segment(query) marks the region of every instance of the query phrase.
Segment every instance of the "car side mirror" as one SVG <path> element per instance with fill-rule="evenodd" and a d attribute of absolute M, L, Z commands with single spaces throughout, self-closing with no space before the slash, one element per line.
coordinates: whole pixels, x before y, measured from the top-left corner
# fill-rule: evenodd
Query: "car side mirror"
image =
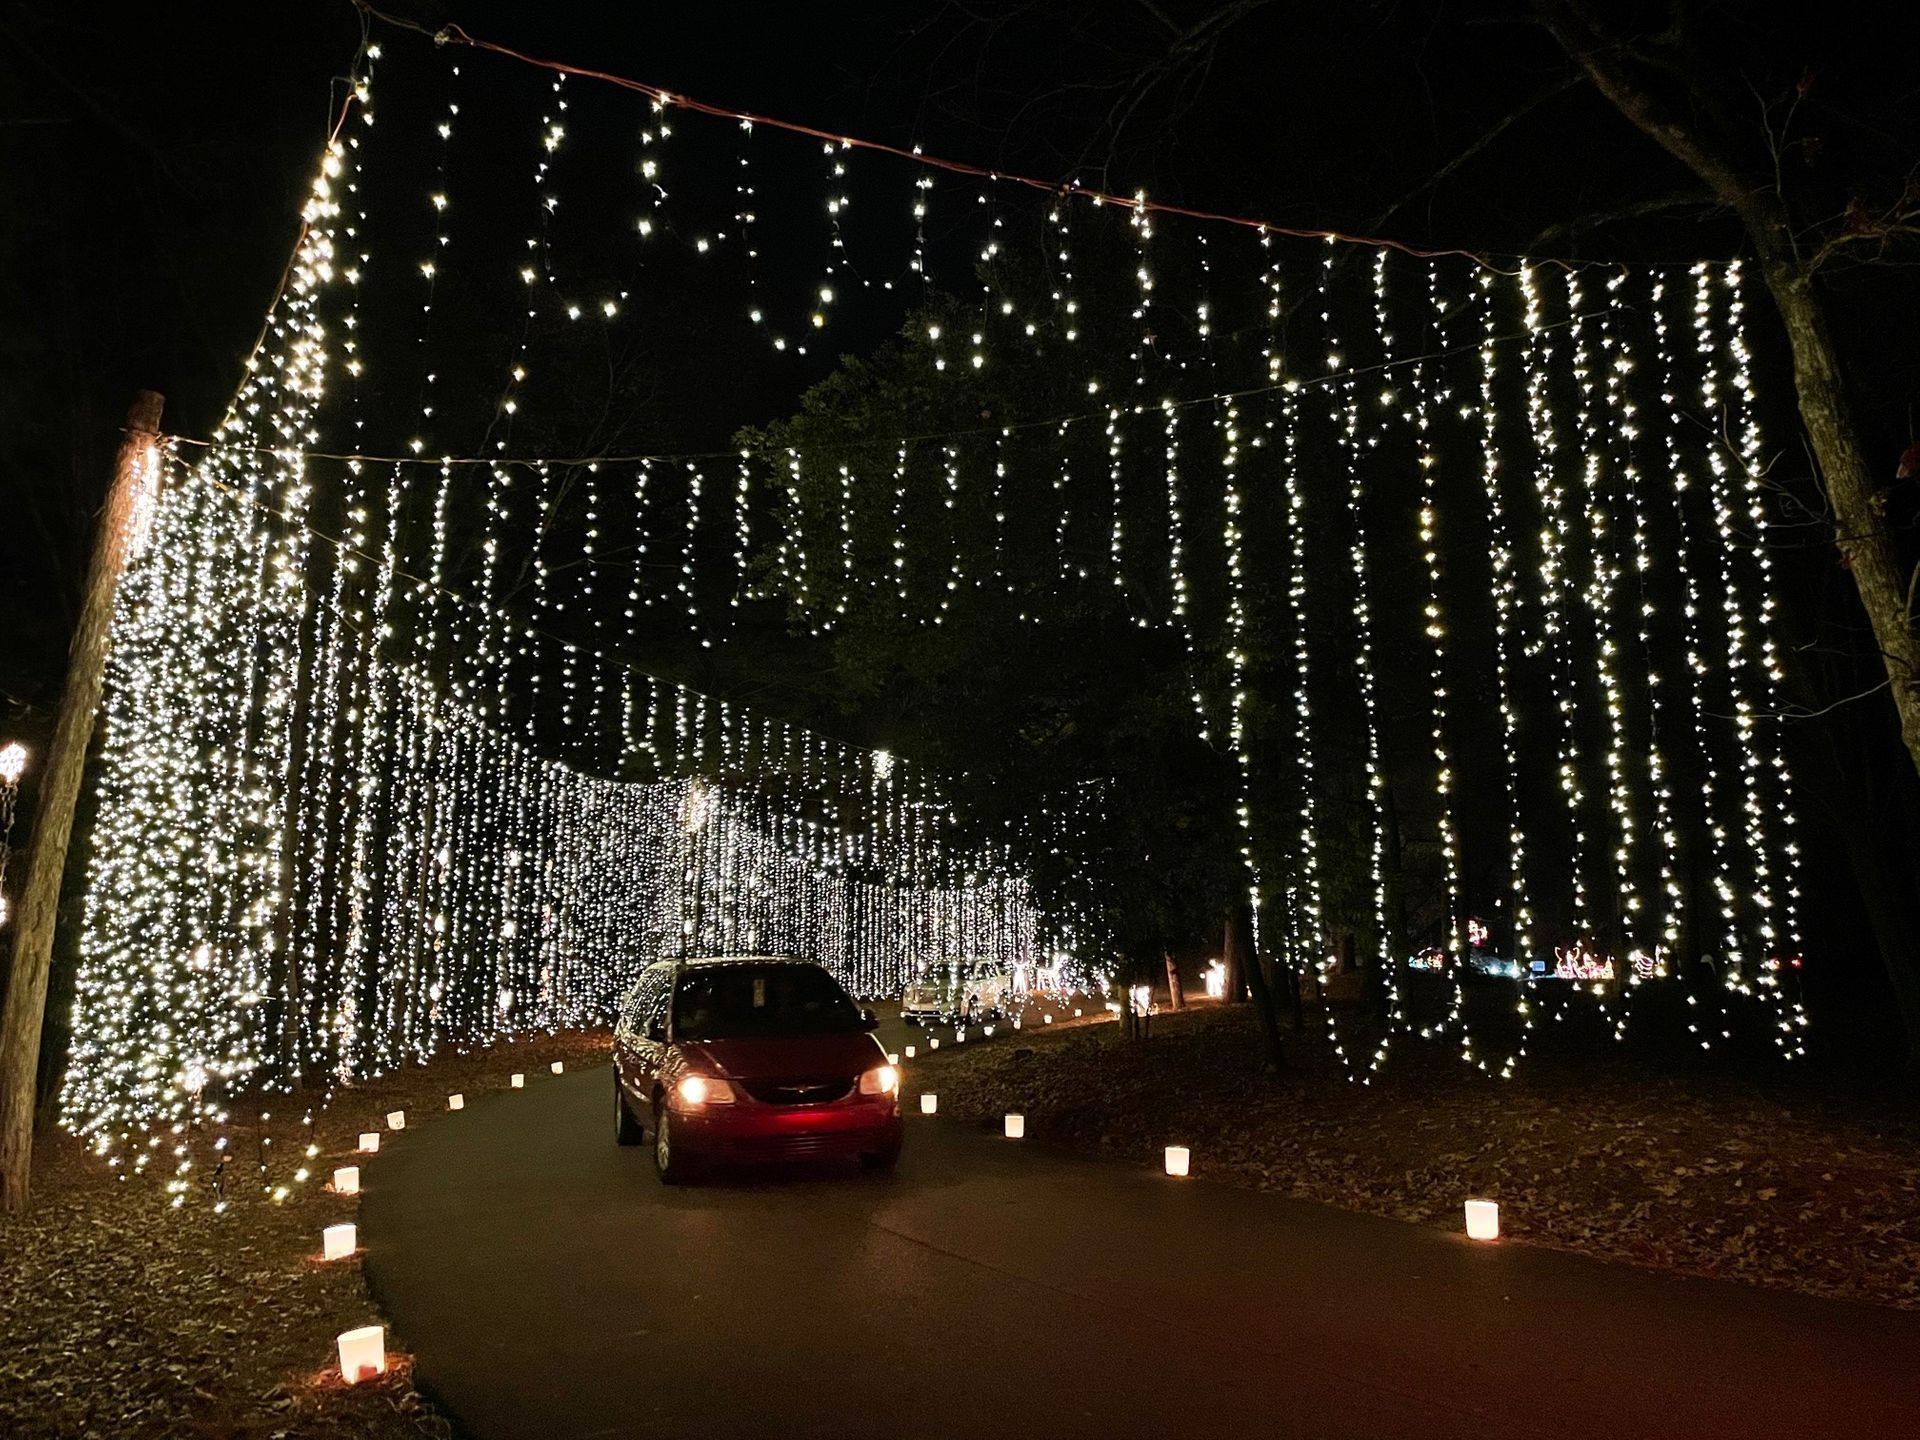
<path fill-rule="evenodd" d="M 879 1021 L 872 1009 L 863 1007 L 860 1011 L 861 1022 L 863 1029 L 870 1032 L 876 1030 L 879 1025 Z"/>

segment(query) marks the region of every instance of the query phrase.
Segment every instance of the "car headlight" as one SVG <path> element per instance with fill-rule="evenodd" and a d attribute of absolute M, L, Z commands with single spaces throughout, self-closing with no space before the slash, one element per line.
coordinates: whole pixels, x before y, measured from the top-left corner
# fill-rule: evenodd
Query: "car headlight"
<path fill-rule="evenodd" d="M 695 1074 L 683 1076 L 676 1087 L 677 1098 L 684 1107 L 695 1108 L 707 1105 L 733 1103 L 737 1097 L 728 1082 L 717 1077 Z"/>
<path fill-rule="evenodd" d="M 892 1064 L 884 1064 L 864 1072 L 860 1077 L 858 1088 L 861 1095 L 884 1095 L 897 1093 L 900 1082 L 900 1071 Z"/>

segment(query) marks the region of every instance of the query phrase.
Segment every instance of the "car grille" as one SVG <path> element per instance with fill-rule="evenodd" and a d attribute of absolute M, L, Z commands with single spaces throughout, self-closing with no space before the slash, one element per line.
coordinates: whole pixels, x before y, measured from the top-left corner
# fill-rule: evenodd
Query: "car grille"
<path fill-rule="evenodd" d="M 854 1081 L 846 1076 L 779 1080 L 750 1080 L 742 1082 L 749 1095 L 763 1103 L 777 1105 L 812 1105 L 830 1103 L 843 1098 L 852 1088 Z"/>
<path fill-rule="evenodd" d="M 850 1141 L 846 1135 L 833 1132 L 757 1138 L 740 1145 L 738 1152 L 744 1158 L 766 1161 L 803 1161 L 847 1152 Z"/>

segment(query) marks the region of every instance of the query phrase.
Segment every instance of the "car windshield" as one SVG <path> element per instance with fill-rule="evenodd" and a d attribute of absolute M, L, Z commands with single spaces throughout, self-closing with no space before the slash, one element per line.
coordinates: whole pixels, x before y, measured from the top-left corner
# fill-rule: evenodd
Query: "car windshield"
<path fill-rule="evenodd" d="M 824 970 L 812 965 L 727 965 L 693 970 L 682 976 L 675 991 L 673 1020 L 674 1038 L 699 1041 L 757 1037 L 790 1037 L 857 1032 L 864 1025 L 860 1011 L 840 985 Z"/>

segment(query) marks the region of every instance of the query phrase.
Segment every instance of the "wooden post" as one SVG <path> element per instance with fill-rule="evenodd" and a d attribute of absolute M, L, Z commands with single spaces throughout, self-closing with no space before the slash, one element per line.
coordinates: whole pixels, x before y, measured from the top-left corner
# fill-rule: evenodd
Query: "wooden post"
<path fill-rule="evenodd" d="M 29 1198 L 37 1071 L 58 905 L 78 796 L 98 709 L 112 613 L 139 506 L 153 500 L 147 489 L 159 483 L 156 446 L 164 399 L 156 392 L 140 391 L 131 406 L 111 485 L 97 520 L 83 606 L 70 649 L 69 667 L 43 769 L 14 930 L 11 968 L 0 1025 L 0 1209 L 12 1214 L 24 1210 Z"/>
<path fill-rule="evenodd" d="M 1184 992 L 1180 973 L 1177 965 L 1169 950 L 1163 948 L 1163 960 L 1167 978 L 1169 994 L 1169 1009 L 1177 1011 L 1184 1008 Z"/>

